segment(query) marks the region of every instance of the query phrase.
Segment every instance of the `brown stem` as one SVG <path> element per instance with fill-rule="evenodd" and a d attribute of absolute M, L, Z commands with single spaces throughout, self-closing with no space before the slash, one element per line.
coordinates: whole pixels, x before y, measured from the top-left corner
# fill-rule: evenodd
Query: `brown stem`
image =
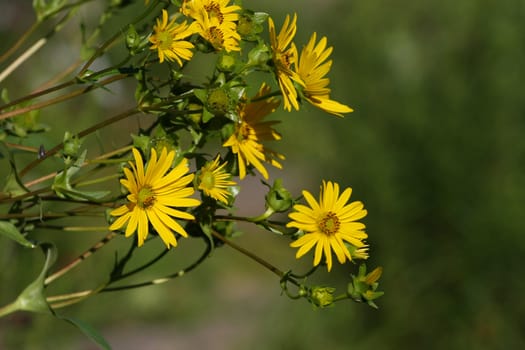
<path fill-rule="evenodd" d="M 92 255 L 115 237 L 118 234 L 111 232 L 105 236 L 105 237 L 83 253 L 78 257 L 62 268 L 46 278 L 43 285 L 49 285 L 53 281 L 60 277 Z"/>
<path fill-rule="evenodd" d="M 128 74 L 120 74 L 99 82 L 101 83 L 94 84 L 82 89 L 76 90 L 72 92 L 55 98 L 22 108 L 0 114 L 0 120 L 6 119 L 11 117 L 29 112 L 35 110 L 59 103 L 66 100 L 79 96 L 100 87 L 128 77 Z"/>
<path fill-rule="evenodd" d="M 119 114 L 113 117 L 103 121 L 78 133 L 77 136 L 81 138 L 91 133 L 104 127 L 136 114 L 141 112 L 135 107 L 134 108 Z M 19 176 L 22 177 L 39 164 L 45 159 L 55 154 L 63 148 L 63 143 L 60 143 L 45 153 L 44 157 L 37 159 L 30 163 L 21 171 Z"/>
<path fill-rule="evenodd" d="M 39 21 L 35 21 L 31 26 L 18 40 L 14 45 L 10 47 L 10 49 L 0 56 L 0 63 L 1 63 L 11 56 L 27 39 L 39 26 L 42 23 Z"/>

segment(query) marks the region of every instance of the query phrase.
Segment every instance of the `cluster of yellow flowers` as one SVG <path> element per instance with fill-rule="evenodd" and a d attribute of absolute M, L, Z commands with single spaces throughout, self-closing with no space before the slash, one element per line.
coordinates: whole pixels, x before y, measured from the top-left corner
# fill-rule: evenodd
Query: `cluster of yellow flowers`
<path fill-rule="evenodd" d="M 176 22 L 176 15 L 172 20 L 168 22 L 168 13 L 164 8 L 162 11 L 162 19 L 157 19 L 157 23 L 153 28 L 155 33 L 149 39 L 152 44 L 151 49 L 158 51 L 159 59 L 161 63 L 166 59 L 170 61 L 177 61 L 182 67 L 182 60 L 190 60 L 193 54 L 191 50 L 195 46 L 186 39 L 193 34 L 198 34 L 213 46 L 214 50 L 240 51 L 239 42 L 241 38 L 236 29 L 236 22 L 239 17 L 237 11 L 241 10 L 240 6 L 228 5 L 229 0 L 219 0 L 215 1 L 205 0 L 185 0 L 180 8 L 180 12 L 188 19 L 193 21 L 188 25 L 186 20 L 181 23 Z"/>
<path fill-rule="evenodd" d="M 281 120 L 268 116 L 295 112 L 310 106 L 339 117 L 353 111 L 348 105 L 332 100 L 329 77 L 332 49 L 326 38 L 313 33 L 299 52 L 296 42 L 297 14 L 286 15 L 279 30 L 270 14 L 245 8 L 240 0 L 146 0 L 142 3 L 116 0 L 98 2 L 101 13 L 95 26 L 82 23 L 78 34 L 83 37 L 80 58 L 30 93 L 10 101 L 7 87 L 0 91 L 0 151 L 10 169 L 0 192 L 0 238 L 6 237 L 26 248 L 41 248 L 46 257 L 39 276 L 18 294 L 13 302 L 0 307 L 0 318 L 19 310 L 48 313 L 74 324 L 104 348 L 109 348 L 103 338 L 78 322 L 60 316 L 54 310 L 83 301 L 99 293 L 157 285 L 187 274 L 206 261 L 214 249 L 228 246 L 278 276 L 282 293 L 292 299 L 305 299 L 316 307 L 324 308 L 347 299 L 377 307 L 373 301 L 384 294 L 378 290 L 382 267 L 368 272 L 363 262 L 342 293 L 335 294 L 336 287 L 310 284 L 310 277 L 322 266 L 331 271 L 336 261 L 342 264 L 368 258 L 367 234 L 362 219 L 368 214 L 362 202 L 351 200 L 352 188 L 341 188 L 337 182 L 323 180 L 318 195 L 305 190 L 294 198 L 278 177 L 269 184 L 270 166 L 281 170 L 285 165 L 285 152 L 271 147 L 283 137 L 276 129 Z M 33 134 L 46 132 L 52 128 L 39 122 L 39 113 L 47 107 L 71 100 L 123 80 L 132 81 L 135 87 L 133 95 L 126 89 L 120 90 L 134 97 L 131 106 L 110 116 L 96 112 L 97 121 L 81 131 L 64 130 L 64 137 L 49 145 L 57 134 L 29 138 Z M 12 73 L 62 29 L 88 1 L 34 1 L 35 22 L 0 58 L 0 82 Z M 232 240 L 239 234 L 239 223 L 254 225 L 282 238 L 286 249 L 298 259 L 311 252 L 313 266 L 301 275 L 280 267 L 259 255 L 256 248 L 246 249 Z M 49 296 L 47 287 L 118 237 L 129 237 L 130 249 L 123 255 L 117 246 L 110 269 L 94 269 L 102 278 L 81 278 L 95 286 L 87 289 Z M 192 262 L 159 278 L 127 282 L 123 281 L 150 268 L 181 242 L 181 237 L 203 240 L 201 254 L 189 254 Z M 59 248 L 52 242 L 43 241 L 42 230 L 59 230 L 71 238 L 71 232 L 91 232 L 105 236 L 78 256 L 54 270 Z M 268 189 L 261 201 L 265 202 L 264 212 L 253 216 L 239 215 L 237 198 L 248 176 L 257 176 Z M 113 139 L 101 142 L 95 151 L 83 145 L 85 138 L 118 123 L 127 123 L 123 130 L 132 125 L 129 118 L 137 118 L 134 133 L 120 132 Z M 139 249 L 153 240 L 161 244 L 161 250 Z M 57 129 L 79 126 L 63 121 L 55 123 Z M 59 244 L 69 250 L 78 248 L 74 245 Z M 38 28 L 45 28 L 45 33 L 37 37 Z M 100 59 L 110 54 L 118 60 Z M 38 168 L 44 162 L 53 168 Z M 106 39 L 107 29 L 115 31 Z M 15 95 L 20 90 L 15 79 Z"/>
<path fill-rule="evenodd" d="M 110 230 L 124 229 L 126 237 L 138 232 L 138 246 L 142 245 L 148 235 L 150 223 L 168 248 L 178 244 L 173 232 L 185 237 L 189 236 L 184 227 L 174 219 L 196 220 L 195 215 L 175 208 L 200 206 L 201 201 L 191 197 L 196 189 L 205 197 L 210 198 L 226 205 L 232 200 L 231 188 L 238 184 L 231 179 L 238 174 L 240 181 L 254 168 L 267 180 L 269 175 L 264 162 L 281 169 L 284 156 L 265 146 L 266 141 L 277 141 L 282 137 L 273 127 L 279 121 L 263 121 L 265 117 L 274 112 L 281 102 L 264 82 L 255 96 L 249 99 L 243 91 L 234 109 L 236 117 L 230 135 L 224 139 L 222 145 L 235 155 L 238 170 L 233 174 L 227 162 L 221 162 L 220 155 L 209 161 L 195 174 L 189 174 L 188 160 L 184 158 L 170 171 L 176 153 L 165 148 L 156 150 L 152 147 L 149 161 L 146 165 L 139 151 L 133 148 L 134 160 L 129 162 L 130 169 L 124 168 L 125 178 L 120 182 L 128 190 L 127 202 L 110 213 L 117 218 L 110 226 Z M 368 257 L 367 251 L 365 225 L 357 221 L 368 214 L 359 200 L 349 203 L 351 187 L 340 192 L 339 184 L 327 181 L 322 184 L 318 202 L 309 191 L 303 191 L 303 196 L 308 205 L 295 204 L 286 227 L 297 229 L 303 234 L 289 245 L 298 249 L 296 256 L 299 258 L 315 247 L 314 266 L 320 265 L 323 254 L 329 271 L 332 267 L 332 251 L 340 263 Z M 324 111 L 337 116 L 352 112 L 351 108 L 330 98 L 329 80 L 326 76 L 331 67 L 332 47 L 328 47 L 326 36 L 317 41 L 317 33 L 313 34 L 299 55 L 293 40 L 297 30 L 297 14 L 292 17 L 287 16 L 278 35 L 273 20 L 268 16 L 269 42 L 268 62 L 281 93 L 285 111 L 299 110 L 301 101 L 306 101 Z M 216 52 L 243 52 L 243 39 L 237 29 L 242 7 L 229 4 L 230 0 L 184 0 L 179 10 L 171 15 L 164 8 L 149 38 L 150 50 L 156 50 L 160 62 L 177 62 L 180 68 L 191 59 L 196 51 L 195 36 L 200 37 Z"/>

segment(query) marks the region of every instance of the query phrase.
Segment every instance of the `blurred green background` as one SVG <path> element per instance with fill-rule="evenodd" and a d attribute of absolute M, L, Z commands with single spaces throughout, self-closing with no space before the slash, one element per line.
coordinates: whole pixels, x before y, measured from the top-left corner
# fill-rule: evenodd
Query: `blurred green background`
<path fill-rule="evenodd" d="M 325 114 L 307 105 L 299 113 L 279 113 L 283 139 L 278 149 L 287 155 L 284 171 L 273 171 L 295 194 L 305 187 L 315 194 L 322 179 L 334 180 L 353 188 L 353 198 L 365 202 L 371 257 L 368 264 L 385 266 L 380 288 L 386 292 L 377 310 L 349 302 L 324 310 L 313 310 L 306 302 L 293 302 L 280 295 L 278 281 L 270 273 L 227 248 L 221 249 L 203 266 L 184 278 L 165 285 L 117 294 L 105 294 L 62 312 L 93 324 L 117 349 L 246 349 L 474 349 L 525 349 L 525 303 L 520 300 L 525 284 L 520 272 L 525 254 L 525 136 L 525 2 L 516 0 L 491 1 L 477 0 L 399 0 L 293 1 L 244 1 L 245 7 L 270 12 L 279 28 L 286 13 L 298 12 L 298 33 L 295 41 L 300 49 L 314 31 L 327 37 L 334 49 L 331 76 L 332 97 L 355 108 L 355 112 L 342 119 Z M 91 349 L 95 348 L 74 328 L 48 317 L 19 314 L 0 320 L 0 349 Z M 0 240 L 0 303 L 8 302 L 37 272 L 41 257 L 29 252 L 14 252 L 5 240 Z M 244 246 L 262 247 L 262 256 L 292 263 L 294 254 L 268 234 L 249 231 L 237 241 Z M 349 267 L 336 266 L 332 281 L 348 281 Z M 260 211 L 264 203 L 251 203 L 248 195 L 245 200 L 244 214 Z M 0 29 L 2 38 L 19 28 L 5 19 Z M 258 181 L 248 181 L 243 187 L 259 191 Z M 185 242 L 189 251 L 199 251 L 199 242 Z M 105 264 L 98 262 L 85 270 L 94 273 Z M 96 237 L 75 238 L 75 242 L 95 242 Z M 31 12 L 6 18 L 27 18 L 30 24 Z M 1 8 L 6 8 L 8 1 L 0 1 Z"/>

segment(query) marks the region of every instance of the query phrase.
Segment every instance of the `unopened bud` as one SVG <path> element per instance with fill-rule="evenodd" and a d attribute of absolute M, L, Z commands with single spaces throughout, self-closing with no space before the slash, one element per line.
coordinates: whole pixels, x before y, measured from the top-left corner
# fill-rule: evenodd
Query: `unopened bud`
<path fill-rule="evenodd" d="M 313 287 L 310 297 L 310 301 L 316 306 L 322 308 L 328 307 L 333 304 L 334 297 L 333 294 L 335 292 L 335 288 L 327 287 Z"/>

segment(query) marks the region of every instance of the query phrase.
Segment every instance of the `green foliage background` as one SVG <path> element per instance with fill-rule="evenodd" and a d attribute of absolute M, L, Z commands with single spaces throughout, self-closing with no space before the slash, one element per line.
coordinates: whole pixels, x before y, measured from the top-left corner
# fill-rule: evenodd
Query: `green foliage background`
<path fill-rule="evenodd" d="M 520 272 L 525 254 L 524 220 L 525 198 L 525 104 L 523 84 L 525 77 L 525 3 L 517 0 L 490 1 L 486 0 L 407 0 L 329 1 L 297 0 L 288 2 L 244 1 L 246 7 L 270 12 L 279 24 L 287 13 L 298 12 L 297 47 L 306 43 L 312 31 L 327 36 L 334 49 L 331 76 L 334 98 L 355 108 L 355 112 L 341 120 L 306 106 L 298 113 L 279 113 L 283 138 L 279 150 L 287 155 L 284 171 L 274 171 L 295 194 L 304 187 L 315 193 L 322 179 L 335 180 L 354 189 L 353 198 L 362 200 L 370 213 L 366 219 L 371 247 L 371 265 L 385 266 L 380 288 L 387 293 L 378 301 L 379 311 L 348 302 L 326 310 L 312 310 L 309 305 L 279 296 L 278 280 L 258 266 L 224 247 L 195 273 L 167 285 L 101 296 L 63 312 L 95 325 L 115 348 L 183 349 L 188 348 L 241 349 L 319 349 L 516 349 L 525 347 L 525 303 L 520 300 L 525 284 Z M 74 328 L 44 316 L 16 315 L 0 322 L 0 348 L 54 349 L 93 348 Z M 0 241 L 0 301 L 5 302 L 38 271 L 39 258 L 16 252 L 16 260 L 7 259 L 5 241 Z M 249 232 L 238 241 L 245 246 L 264 247 L 262 254 L 286 263 L 293 262 L 293 253 L 263 232 Z M 182 258 L 199 244 L 189 243 L 176 249 Z M 331 278 L 347 280 L 349 271 L 341 266 Z M 261 210 L 263 197 L 258 205 L 246 200 L 246 212 Z M 100 262 L 85 271 L 94 274 L 105 265 Z M 84 237 L 73 241 L 94 242 L 96 238 Z M 9 265 L 23 258 L 21 266 Z M 4 26 L 1 37 L 8 35 Z M 257 192 L 257 181 L 251 183 Z"/>

